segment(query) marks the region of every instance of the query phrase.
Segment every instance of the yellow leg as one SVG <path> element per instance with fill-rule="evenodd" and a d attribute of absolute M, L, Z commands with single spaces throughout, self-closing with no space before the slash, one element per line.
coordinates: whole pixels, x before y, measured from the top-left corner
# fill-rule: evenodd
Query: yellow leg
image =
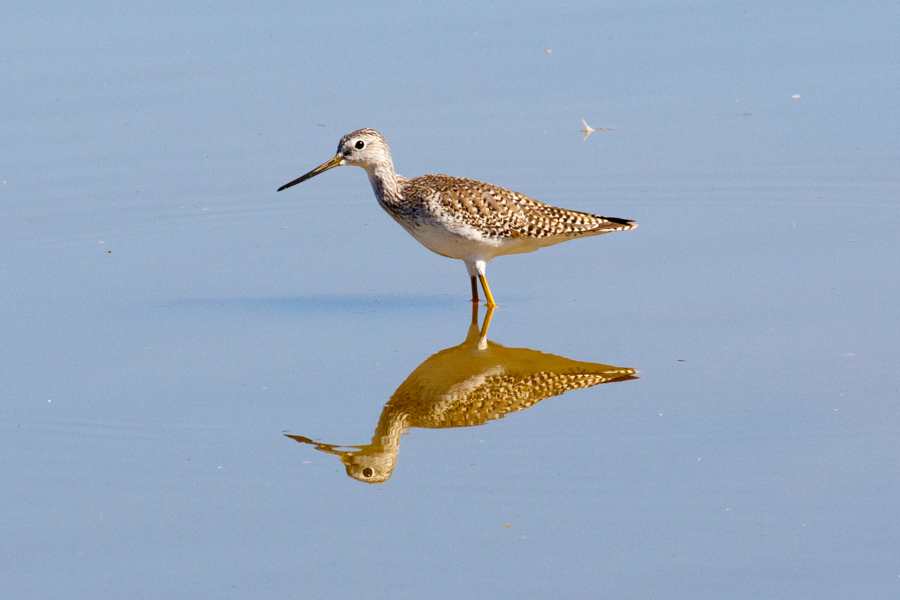
<path fill-rule="evenodd" d="M 490 324 L 494 309 L 494 305 L 488 305 L 487 308 L 485 318 L 480 333 L 480 338 L 486 338 Z"/>
<path fill-rule="evenodd" d="M 486 277 L 483 273 L 479 272 L 478 275 L 479 280 L 480 280 L 485 293 L 486 299 L 486 303 L 488 307 L 495 307 L 496 305 L 493 298 L 488 285 Z"/>

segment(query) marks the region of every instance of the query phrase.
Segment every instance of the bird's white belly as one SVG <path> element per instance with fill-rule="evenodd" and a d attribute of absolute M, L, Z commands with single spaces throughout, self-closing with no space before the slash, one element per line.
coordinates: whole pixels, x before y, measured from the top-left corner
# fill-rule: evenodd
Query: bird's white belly
<path fill-rule="evenodd" d="M 440 220 L 432 217 L 407 221 L 398 219 L 401 225 L 420 243 L 430 250 L 443 256 L 472 262 L 477 261 L 487 262 L 498 256 L 533 251 L 542 246 L 527 238 L 510 238 L 486 236 L 482 231 L 464 223 Z"/>

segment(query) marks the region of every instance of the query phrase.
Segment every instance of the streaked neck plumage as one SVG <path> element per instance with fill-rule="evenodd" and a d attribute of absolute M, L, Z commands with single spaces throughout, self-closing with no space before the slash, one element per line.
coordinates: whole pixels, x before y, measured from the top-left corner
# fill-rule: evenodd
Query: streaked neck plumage
<path fill-rule="evenodd" d="M 395 173 L 389 155 L 386 160 L 375 165 L 367 165 L 365 168 L 367 172 L 371 185 L 380 205 L 384 208 L 393 207 L 400 205 L 403 199 L 399 185 L 407 179 Z"/>

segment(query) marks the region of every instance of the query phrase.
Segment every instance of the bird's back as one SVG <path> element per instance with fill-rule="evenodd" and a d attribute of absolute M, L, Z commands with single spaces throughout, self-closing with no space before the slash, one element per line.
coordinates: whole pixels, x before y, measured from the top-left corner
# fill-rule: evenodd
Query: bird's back
<path fill-rule="evenodd" d="M 556 207 L 542 203 L 519 193 L 480 181 L 444 175 L 431 174 L 405 180 L 400 186 L 405 203 L 418 205 L 438 217 L 453 220 L 475 228 L 489 238 L 546 238 L 561 237 L 568 238 L 627 230 L 637 226 L 633 221 L 600 216 Z"/>

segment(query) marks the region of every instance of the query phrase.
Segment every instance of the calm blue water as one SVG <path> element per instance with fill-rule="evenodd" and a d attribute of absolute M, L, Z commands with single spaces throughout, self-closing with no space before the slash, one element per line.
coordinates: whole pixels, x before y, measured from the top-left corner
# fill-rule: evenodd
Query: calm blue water
<path fill-rule="evenodd" d="M 213 6 L 28 3 L 3 10 L 0 182 L 0 596 L 12 598 L 296 598 L 895 598 L 900 595 L 899 410 L 900 134 L 900 8 L 893 2 L 534 4 L 488 6 L 373 4 Z M 341 135 L 362 126 L 382 131 L 404 176 L 438 172 L 486 180 L 564 207 L 637 220 L 640 228 L 494 261 L 487 271 L 498 306 L 481 349 L 469 345 L 469 282 L 463 265 L 425 251 L 377 207 L 362 170 L 341 168 L 279 194 L 274 189 L 331 157 Z M 531 371 L 561 367 L 563 359 L 638 370 L 637 378 L 584 387 L 542 399 Z M 459 396 L 502 375 L 525 403 L 457 427 L 433 427 L 434 414 L 478 414 L 472 403 L 418 403 L 417 398 Z M 285 436 L 308 438 L 335 452 L 365 449 L 392 469 L 386 482 L 370 486 L 348 477 L 340 457 Z M 582 141 L 582 119 L 600 131 Z"/>

